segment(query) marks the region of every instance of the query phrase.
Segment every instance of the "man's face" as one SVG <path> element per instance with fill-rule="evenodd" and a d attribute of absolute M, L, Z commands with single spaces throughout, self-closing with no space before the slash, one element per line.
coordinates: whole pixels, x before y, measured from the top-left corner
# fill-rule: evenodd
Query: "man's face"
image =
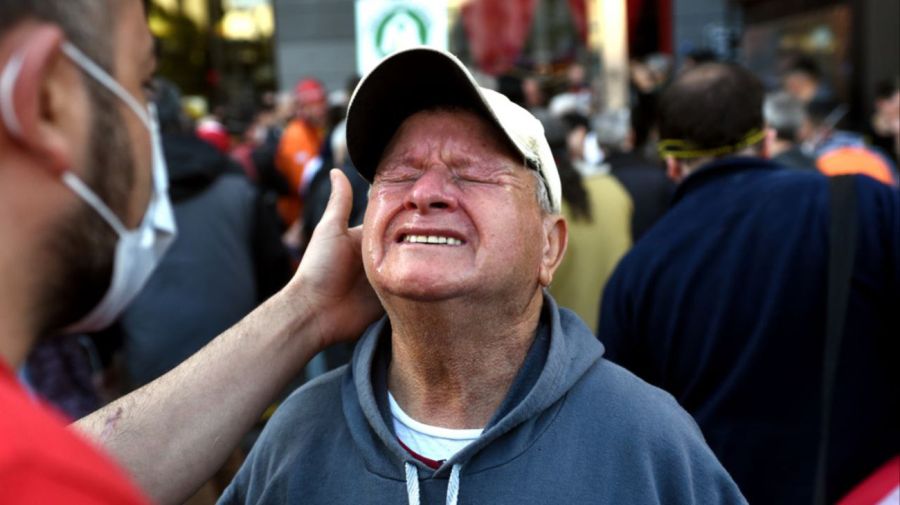
<path fill-rule="evenodd" d="M 299 116 L 304 120 L 314 126 L 324 126 L 327 118 L 328 109 L 328 105 L 325 99 L 319 100 L 312 100 L 305 102 L 301 102 L 298 107 Z"/>
<path fill-rule="evenodd" d="M 889 132 L 895 134 L 900 133 L 900 91 L 896 91 L 891 97 L 882 99 L 876 100 L 876 113 L 883 122 Z"/>
<path fill-rule="evenodd" d="M 806 103 L 812 100 L 815 94 L 817 85 L 815 81 L 807 73 L 796 71 L 788 73 L 784 80 L 784 88 L 788 93 L 802 102 Z"/>
<path fill-rule="evenodd" d="M 89 89 L 88 143 L 83 159 L 76 161 L 71 169 L 86 182 L 123 222 L 128 228 L 135 228 L 143 218 L 152 192 L 151 153 L 150 133 L 138 117 L 115 95 L 85 74 L 82 80 Z M 99 302 L 110 282 L 117 235 L 103 219 L 87 204 L 80 202 L 75 211 L 59 222 L 49 238 L 48 250 L 54 251 L 59 260 L 61 270 L 44 290 L 48 312 L 43 332 L 52 331 L 84 314 Z M 155 61 L 152 42 L 140 2 L 135 0 L 121 3 L 111 47 L 113 51 L 114 71 L 112 75 L 119 84 L 142 104 L 147 102 L 145 88 L 154 71 Z"/>
<path fill-rule="evenodd" d="M 500 133 L 474 113 L 459 111 L 428 111 L 415 114 L 404 121 L 387 148 L 375 174 L 364 223 L 363 260 L 369 280 L 382 298 L 393 296 L 424 301 L 434 301 L 463 296 L 493 296 L 506 293 L 532 293 L 537 289 L 546 237 L 544 217 L 536 198 L 536 179 L 499 139 Z"/>
<path fill-rule="evenodd" d="M 156 62 L 153 39 L 149 31 L 140 0 L 130 0 L 122 5 L 116 29 L 116 41 L 112 46 L 114 50 L 115 66 L 114 78 L 121 84 L 128 93 L 137 98 L 139 103 L 145 105 L 152 99 L 146 94 L 156 69 Z M 118 113 L 126 126 L 130 145 L 130 153 L 133 158 L 134 184 L 129 196 L 127 216 L 123 220 L 130 229 L 137 226 L 141 221 L 149 203 L 152 190 L 152 171 L 151 140 L 150 133 L 136 115 L 120 100 L 116 99 Z M 97 169 L 107 171 L 121 170 L 125 167 L 105 166 Z"/>

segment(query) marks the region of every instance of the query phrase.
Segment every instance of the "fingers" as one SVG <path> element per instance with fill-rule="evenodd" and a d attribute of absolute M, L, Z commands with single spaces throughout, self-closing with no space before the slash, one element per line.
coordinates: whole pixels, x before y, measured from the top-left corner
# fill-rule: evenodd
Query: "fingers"
<path fill-rule="evenodd" d="M 356 248 L 358 249 L 361 247 L 362 239 L 362 225 L 358 225 L 348 230 L 348 235 Z"/>
<path fill-rule="evenodd" d="M 346 231 L 349 217 L 352 207 L 352 189 L 348 180 L 341 170 L 332 168 L 329 174 L 332 188 L 326 209 L 317 228 L 322 227 L 326 229 L 337 229 L 341 231 Z"/>

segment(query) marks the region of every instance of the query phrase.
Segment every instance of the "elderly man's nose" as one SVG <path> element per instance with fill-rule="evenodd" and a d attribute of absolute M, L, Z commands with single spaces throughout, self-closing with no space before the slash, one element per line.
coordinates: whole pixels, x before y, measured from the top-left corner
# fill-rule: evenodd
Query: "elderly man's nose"
<path fill-rule="evenodd" d="M 456 207 L 456 189 L 452 182 L 450 174 L 441 170 L 427 170 L 416 182 L 408 195 L 405 205 L 408 209 L 413 209 L 422 212 L 440 209 L 451 209 Z"/>

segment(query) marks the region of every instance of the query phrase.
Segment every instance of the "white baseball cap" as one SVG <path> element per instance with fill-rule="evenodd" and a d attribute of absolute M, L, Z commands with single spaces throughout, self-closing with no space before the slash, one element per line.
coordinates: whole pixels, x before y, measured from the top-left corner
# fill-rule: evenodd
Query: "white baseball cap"
<path fill-rule="evenodd" d="M 553 211 L 559 213 L 561 206 L 561 185 L 558 171 L 540 121 L 526 110 L 499 93 L 479 86 L 464 65 L 453 54 L 424 46 L 398 52 L 386 58 L 360 81 L 354 92 L 349 105 L 347 120 L 347 146 L 350 157 L 359 173 L 371 183 L 384 150 L 403 121 L 418 111 L 437 106 L 457 106 L 473 110 L 497 126 L 518 153 L 522 155 L 528 167 L 537 170 L 545 184 Z"/>

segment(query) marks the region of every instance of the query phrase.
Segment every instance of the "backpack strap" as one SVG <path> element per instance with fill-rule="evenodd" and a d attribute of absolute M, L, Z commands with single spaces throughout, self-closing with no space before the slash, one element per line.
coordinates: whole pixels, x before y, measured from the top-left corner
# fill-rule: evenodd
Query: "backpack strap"
<path fill-rule="evenodd" d="M 830 224 L 827 287 L 827 308 L 826 331 L 824 347 L 821 398 L 820 434 L 814 492 L 814 505 L 825 505 L 827 497 L 828 452 L 834 387 L 840 354 L 841 343 L 844 332 L 856 250 L 858 221 L 857 196 L 855 185 L 856 179 L 853 175 L 836 176 L 829 179 L 830 197 Z"/>

